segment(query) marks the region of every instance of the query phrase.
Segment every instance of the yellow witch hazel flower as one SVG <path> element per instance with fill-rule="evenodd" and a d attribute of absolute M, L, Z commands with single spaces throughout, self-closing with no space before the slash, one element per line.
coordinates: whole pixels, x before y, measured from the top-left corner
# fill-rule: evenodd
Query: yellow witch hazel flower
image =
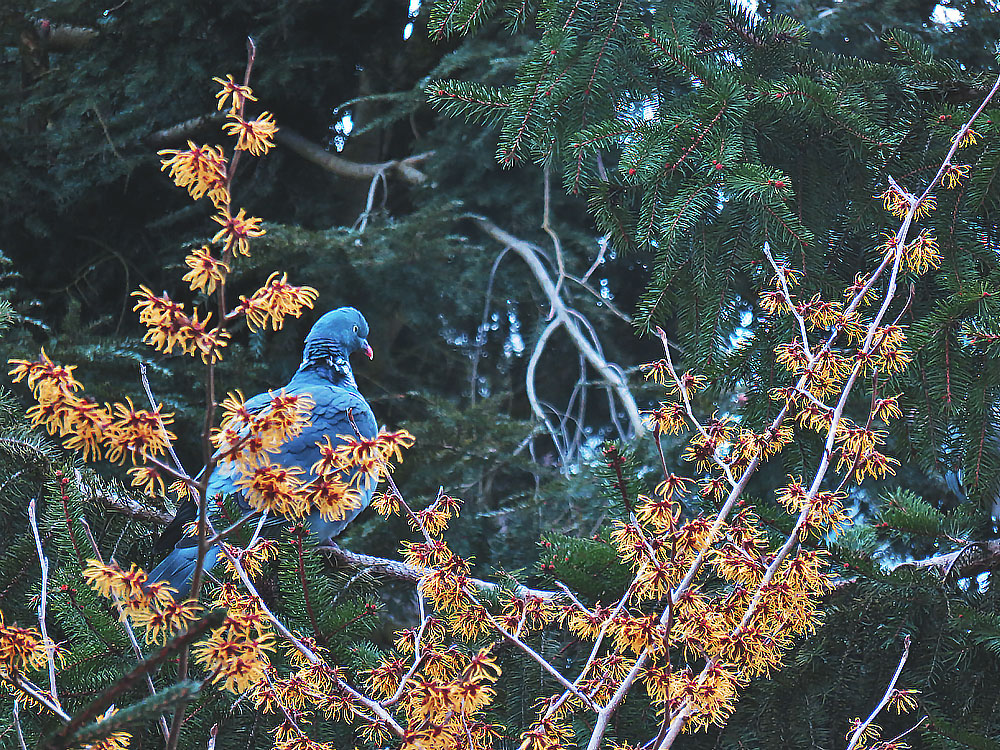
<path fill-rule="evenodd" d="M 969 176 L 971 169 L 970 165 L 956 165 L 949 162 L 945 168 L 945 172 L 942 179 L 944 184 L 947 189 L 952 189 L 961 184 L 961 182 Z"/>
<path fill-rule="evenodd" d="M 2 611 L 0 611 L 0 676 L 17 675 L 26 669 L 30 670 L 41 669 L 45 665 L 47 658 L 46 646 L 39 632 L 33 628 L 24 628 L 14 624 L 5 624 Z"/>

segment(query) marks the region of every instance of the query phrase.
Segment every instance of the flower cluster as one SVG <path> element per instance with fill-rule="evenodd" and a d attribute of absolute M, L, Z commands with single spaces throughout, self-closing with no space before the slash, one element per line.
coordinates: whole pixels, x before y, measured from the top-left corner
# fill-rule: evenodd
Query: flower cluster
<path fill-rule="evenodd" d="M 239 309 L 245 316 L 250 329 L 267 328 L 269 324 L 273 330 L 280 330 L 286 316 L 299 317 L 305 308 L 311 308 L 318 296 L 317 290 L 309 286 L 295 286 L 287 283 L 287 274 L 281 274 L 280 279 L 278 272 L 274 272 L 268 279 L 265 285 L 258 290 L 250 297 L 241 296 Z"/>
<path fill-rule="evenodd" d="M 175 347 L 185 354 L 199 356 L 205 363 L 214 362 L 221 358 L 221 350 L 226 347 L 231 337 L 228 331 L 220 327 L 210 328 L 212 313 L 207 313 L 203 320 L 199 320 L 198 311 L 194 311 L 189 315 L 182 304 L 172 301 L 167 294 L 156 295 L 148 288 L 141 285 L 139 290 L 131 294 L 139 299 L 132 309 L 139 313 L 139 321 L 148 328 L 143 340 L 159 352 L 171 353 Z"/>
<path fill-rule="evenodd" d="M 2 611 L 0 611 L 0 679 L 9 680 L 25 672 L 43 668 L 47 661 L 47 650 L 41 634 L 35 628 L 26 628 L 13 624 L 5 624 Z M 49 646 L 50 650 L 54 644 Z"/>
<path fill-rule="evenodd" d="M 186 189 L 193 199 L 198 200 L 206 195 L 217 208 L 229 203 L 229 191 L 227 177 L 227 161 L 220 147 L 207 145 L 197 146 L 188 140 L 188 149 L 180 150 L 169 149 L 160 151 L 162 170 L 167 171 L 176 185 Z"/>
<path fill-rule="evenodd" d="M 173 422 L 172 414 L 163 412 L 161 404 L 152 409 L 136 409 L 129 398 L 126 403 L 99 404 L 77 394 L 84 388 L 72 373 L 75 368 L 55 364 L 42 349 L 38 360 L 10 359 L 12 368 L 9 372 L 14 383 L 26 379 L 37 403 L 27 411 L 34 427 L 44 427 L 48 433 L 65 438 L 65 444 L 68 449 L 81 452 L 86 460 L 91 458 L 100 459 L 105 453 L 110 461 L 120 462 L 128 458 L 138 462 L 164 454 L 176 436 L 166 428 Z"/>
<path fill-rule="evenodd" d="M 122 617 L 145 629 L 147 643 L 162 643 L 187 629 L 202 613 L 202 607 L 195 601 L 177 602 L 173 596 L 174 592 L 166 583 L 150 581 L 145 571 L 133 564 L 128 570 L 122 570 L 116 563 L 106 564 L 91 558 L 83 572 L 83 576 L 90 586 L 103 595 L 115 600 L 121 608 Z"/>

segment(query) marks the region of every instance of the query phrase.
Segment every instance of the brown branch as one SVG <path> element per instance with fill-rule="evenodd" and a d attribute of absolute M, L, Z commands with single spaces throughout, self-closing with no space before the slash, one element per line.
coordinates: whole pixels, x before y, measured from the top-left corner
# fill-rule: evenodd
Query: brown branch
<path fill-rule="evenodd" d="M 307 160 L 336 175 L 350 179 L 371 180 L 380 175 L 393 175 L 410 184 L 424 184 L 429 177 L 416 166 L 434 155 L 433 150 L 398 160 L 391 160 L 379 163 L 361 163 L 348 160 L 333 154 L 285 125 L 275 133 L 275 141 Z M 194 117 L 151 133 L 144 138 L 145 143 L 151 146 L 159 146 L 183 140 L 208 126 L 219 122 L 224 118 L 222 113 L 214 112 Z"/>
<path fill-rule="evenodd" d="M 401 160 L 392 160 L 380 163 L 362 163 L 354 162 L 332 154 L 288 127 L 284 126 L 276 132 L 275 141 L 309 161 L 337 175 L 351 179 L 371 180 L 379 174 L 394 174 L 404 181 L 411 184 L 423 184 L 429 177 L 415 166 L 432 156 L 434 152 L 427 152 L 408 157 Z"/>
<path fill-rule="evenodd" d="M 331 542 L 316 547 L 317 550 L 331 558 L 352 567 L 366 568 L 374 573 L 390 578 L 417 583 L 432 570 L 406 564 L 400 561 L 366 555 L 346 550 Z M 532 589 L 519 584 L 512 590 L 520 599 L 531 596 L 551 600 L 564 597 L 560 592 Z M 468 578 L 468 583 L 481 590 L 497 591 L 503 588 L 500 584 L 493 583 L 475 578 Z"/>
<path fill-rule="evenodd" d="M 34 23 L 34 29 L 43 43 L 47 51 L 54 52 L 68 52 L 84 46 L 99 37 L 99 31 L 94 28 L 51 23 L 48 19 L 40 19 Z"/>
<path fill-rule="evenodd" d="M 197 116 L 149 134 L 142 140 L 148 145 L 156 147 L 183 140 L 208 126 L 221 122 L 225 116 L 220 111 Z"/>

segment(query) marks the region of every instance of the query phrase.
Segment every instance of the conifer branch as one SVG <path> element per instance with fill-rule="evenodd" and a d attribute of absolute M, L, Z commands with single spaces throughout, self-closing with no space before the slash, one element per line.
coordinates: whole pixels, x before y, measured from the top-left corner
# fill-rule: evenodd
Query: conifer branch
<path fill-rule="evenodd" d="M 95 742 L 123 729 L 131 724 L 148 721 L 151 717 L 162 713 L 177 705 L 182 706 L 196 698 L 202 687 L 202 682 L 183 680 L 139 702 L 112 714 L 101 720 L 82 728 L 66 740 L 64 744 L 54 745 L 52 750 L 61 750 L 68 747 L 86 746 L 93 747 Z"/>

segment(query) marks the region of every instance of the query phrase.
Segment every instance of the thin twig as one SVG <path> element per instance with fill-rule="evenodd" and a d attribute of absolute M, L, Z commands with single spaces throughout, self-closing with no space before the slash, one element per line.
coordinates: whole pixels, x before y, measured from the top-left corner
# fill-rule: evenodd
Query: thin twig
<path fill-rule="evenodd" d="M 902 671 L 908 657 L 911 641 L 911 637 L 907 634 L 904 639 L 904 649 L 897 667 L 880 702 L 863 723 L 857 727 L 851 736 L 849 744 L 845 750 L 854 750 L 860 741 L 865 731 L 891 699 L 895 691 L 895 685 Z"/>
<path fill-rule="evenodd" d="M 567 278 L 561 243 L 560 239 L 552 227 L 550 219 L 551 213 L 550 167 L 547 163 L 543 170 L 543 219 L 541 227 L 549 236 L 552 241 L 556 258 L 557 270 L 557 278 L 553 297 L 550 301 L 551 306 L 548 318 L 553 318 L 556 313 L 556 303 L 560 300 L 562 287 L 565 279 Z"/>
<path fill-rule="evenodd" d="M 785 301 L 799 325 L 801 340 L 802 338 L 803 352 L 807 361 L 811 364 L 813 360 L 813 356 L 810 348 L 805 321 L 792 299 L 785 275 L 784 271 L 777 265 L 765 242 L 763 252 L 772 266 L 779 281 Z"/>
<path fill-rule="evenodd" d="M 20 702 L 16 699 L 13 703 L 13 718 L 21 750 L 28 750 L 24 737 L 20 721 L 19 712 Z"/>
<path fill-rule="evenodd" d="M 516 635 L 508 631 L 487 611 L 486 615 L 496 630 L 528 656 L 534 660 L 562 686 L 582 701 L 584 705 L 593 710 L 598 710 L 597 706 L 590 697 L 583 693 L 545 659 Z"/>
<path fill-rule="evenodd" d="M 70 722 L 72 717 L 63 710 L 61 706 L 55 704 L 46 692 L 42 690 L 32 682 L 17 674 L 4 675 L 0 674 L 0 682 L 6 682 L 15 688 L 23 692 L 42 705 L 62 720 L 64 724 Z"/>
<path fill-rule="evenodd" d="M 129 621 L 125 614 L 123 606 L 117 594 L 111 592 L 119 614 L 119 618 L 124 628 L 131 645 L 134 654 L 139 662 L 143 661 L 144 657 L 140 646 Z M 96 558 L 103 565 L 104 561 L 91 529 L 85 518 L 80 516 L 79 520 L 92 547 Z M 161 731 L 165 739 L 169 738 L 170 730 L 165 717 L 161 715 L 159 721 Z M 146 674 L 146 682 L 151 696 L 156 694 L 156 689 L 150 674 Z"/>
<path fill-rule="evenodd" d="M 396 691 L 388 700 L 382 702 L 383 707 L 387 708 L 395 704 L 403 695 L 409 681 L 424 662 L 427 655 L 421 651 L 421 642 L 423 634 L 430 618 L 425 615 L 423 596 L 418 586 L 416 591 L 421 622 L 414 639 L 414 659 L 411 666 L 401 679 Z"/>
<path fill-rule="evenodd" d="M 41 569 L 41 586 L 40 601 L 37 612 L 39 624 L 47 659 L 50 693 L 56 705 L 61 705 L 58 697 L 54 656 L 55 645 L 48 636 L 46 618 L 48 580 L 49 566 L 48 561 L 44 554 L 37 522 L 36 509 L 36 499 L 34 498 L 29 502 L 28 511 L 28 516 L 35 542 L 36 549 Z"/>
<path fill-rule="evenodd" d="M 629 417 L 632 432 L 637 436 L 645 433 L 646 429 L 634 397 L 629 390 L 627 382 L 618 371 L 592 346 L 578 324 L 569 313 L 566 303 L 562 300 L 555 283 L 539 258 L 541 252 L 540 248 L 505 231 L 483 216 L 468 213 L 464 216 L 470 219 L 489 235 L 515 252 L 525 261 L 555 312 L 554 319 L 560 320 L 577 349 L 585 356 L 588 362 L 614 391 Z"/>
<path fill-rule="evenodd" d="M 174 449 L 172 441 L 169 438 L 169 434 L 159 412 L 159 406 L 152 392 L 147 373 L 147 368 L 145 363 L 140 363 L 139 368 L 140 376 L 144 391 L 150 404 L 152 411 L 156 418 L 168 451 L 178 471 L 185 476 L 189 476 L 182 464 Z"/>

